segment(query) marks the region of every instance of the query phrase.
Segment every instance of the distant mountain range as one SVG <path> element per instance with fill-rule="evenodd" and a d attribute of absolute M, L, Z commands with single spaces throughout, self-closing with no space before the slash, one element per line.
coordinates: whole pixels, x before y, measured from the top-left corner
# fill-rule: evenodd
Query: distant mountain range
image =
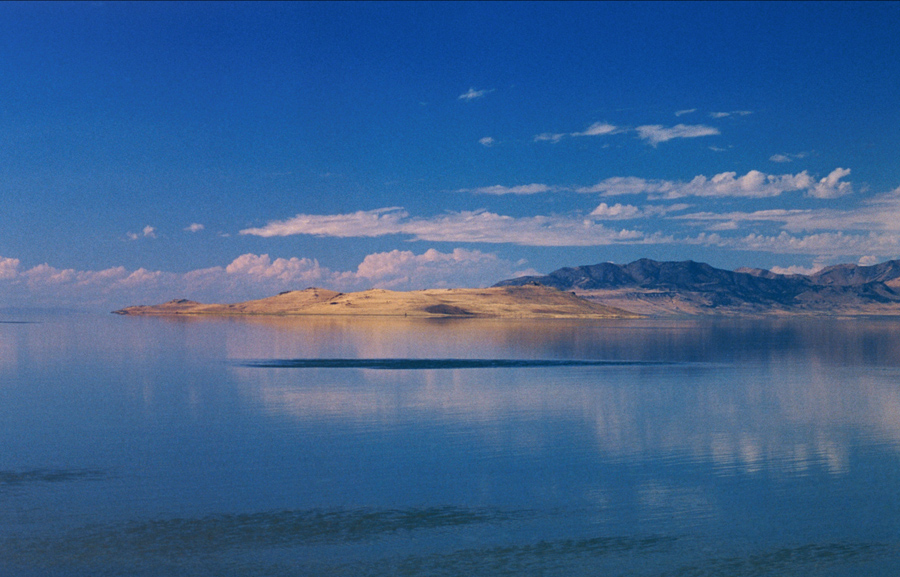
<path fill-rule="evenodd" d="M 784 275 L 765 270 L 744 268 L 731 271 L 692 261 L 668 262 L 641 259 L 625 265 L 608 263 L 560 269 L 543 276 L 529 276 L 501 281 L 494 286 L 517 286 L 536 284 L 573 292 L 585 298 L 638 313 L 654 315 L 768 315 L 772 314 L 843 315 L 900 315 L 900 259 L 871 266 L 844 264 L 828 267 L 810 275 Z"/>

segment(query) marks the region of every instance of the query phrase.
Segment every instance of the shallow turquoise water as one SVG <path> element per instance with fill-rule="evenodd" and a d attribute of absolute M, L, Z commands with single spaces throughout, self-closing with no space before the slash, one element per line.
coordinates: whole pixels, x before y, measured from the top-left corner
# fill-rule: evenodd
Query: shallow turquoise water
<path fill-rule="evenodd" d="M 557 321 L 523 322 L 302 319 L 163 319 L 84 315 L 2 316 L 0 326 L 0 575 L 69 576 L 94 575 L 636 575 L 640 576 L 773 575 L 895 575 L 900 559 L 900 323 L 891 321 Z"/>

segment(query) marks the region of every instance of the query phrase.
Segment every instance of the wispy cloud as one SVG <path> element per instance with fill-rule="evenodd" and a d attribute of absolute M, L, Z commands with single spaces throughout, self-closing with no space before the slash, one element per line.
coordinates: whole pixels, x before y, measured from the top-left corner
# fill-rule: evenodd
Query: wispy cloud
<path fill-rule="evenodd" d="M 411 218 L 403 208 L 387 208 L 378 210 L 339 215 L 299 215 L 285 221 L 275 221 L 263 227 L 244 230 L 240 233 L 265 237 L 299 235 L 346 237 L 370 237 L 399 234 L 410 235 L 414 240 L 440 242 L 502 243 L 528 246 L 600 246 L 641 239 L 645 236 L 638 231 L 610 229 L 590 219 L 574 216 L 550 216 L 512 217 L 485 211 L 472 211 L 452 212 L 428 218 Z"/>
<path fill-rule="evenodd" d="M 543 133 L 535 136 L 534 139 L 535 142 L 539 142 L 546 141 L 556 143 L 558 142 L 567 136 L 567 133 Z"/>
<path fill-rule="evenodd" d="M 469 88 L 469 90 L 458 97 L 459 100 L 469 101 L 481 98 L 490 93 L 494 91 L 493 89 L 488 90 L 488 89 L 477 90 L 474 88 Z"/>
<path fill-rule="evenodd" d="M 746 116 L 752 114 L 752 111 L 742 110 L 737 111 L 723 112 L 710 112 L 709 116 L 716 119 L 725 118 L 732 116 Z"/>
<path fill-rule="evenodd" d="M 673 218 L 691 221 L 696 223 L 709 222 L 758 223 L 768 222 L 777 224 L 782 229 L 793 232 L 830 230 L 835 231 L 866 233 L 877 232 L 900 234 L 900 188 L 893 191 L 881 194 L 863 202 L 861 206 L 850 209 L 841 210 L 829 208 L 821 209 L 775 209 L 744 212 L 732 212 L 716 213 L 707 211 L 681 215 Z"/>
<path fill-rule="evenodd" d="M 186 231 L 191 232 L 198 232 L 204 230 L 204 225 L 199 223 L 193 223 L 183 229 Z"/>
<path fill-rule="evenodd" d="M 620 203 L 609 205 L 606 203 L 600 203 L 589 215 L 602 220 L 629 220 L 641 218 L 649 218 L 662 216 L 669 213 L 682 211 L 690 207 L 688 204 L 658 205 L 649 205 L 642 207 L 638 207 L 630 204 L 624 205 Z"/>
<path fill-rule="evenodd" d="M 753 170 L 742 176 L 738 176 L 736 172 L 723 172 L 710 178 L 700 174 L 689 181 L 656 180 L 633 177 L 614 177 L 606 179 L 593 186 L 580 188 L 576 191 L 586 193 L 599 193 L 605 196 L 611 196 L 631 194 L 646 194 L 649 198 L 666 199 L 675 199 L 693 196 L 698 197 L 740 197 L 761 198 L 778 196 L 786 192 L 803 191 L 809 196 L 820 198 L 832 198 L 852 193 L 851 183 L 840 180 L 850 173 L 849 169 L 837 168 L 826 177 L 816 182 L 806 171 L 796 174 L 772 175 Z"/>
<path fill-rule="evenodd" d="M 608 123 L 598 122 L 593 124 L 583 131 L 579 132 L 571 133 L 571 136 L 575 137 L 584 136 L 593 136 L 613 134 L 621 130 L 620 128 Z"/>
<path fill-rule="evenodd" d="M 484 137 L 480 139 L 479 138 L 479 143 L 486 147 L 490 147 L 494 145 L 496 143 L 495 142 L 494 138 L 490 137 Z"/>
<path fill-rule="evenodd" d="M 674 113 L 676 117 L 678 117 L 696 112 L 697 111 L 696 107 L 691 109 L 686 109 L 677 111 Z"/>
<path fill-rule="evenodd" d="M 782 163 L 787 163 L 792 162 L 796 160 L 802 159 L 809 155 L 805 152 L 801 152 L 794 154 L 774 154 L 768 159 L 773 162 Z"/>
<path fill-rule="evenodd" d="M 604 122 L 595 122 L 582 131 L 578 132 L 564 133 L 545 133 L 539 134 L 534 137 L 535 142 L 547 141 L 555 143 L 567 137 L 575 137 L 598 136 L 615 134 L 627 130 L 620 127 Z"/>
<path fill-rule="evenodd" d="M 703 125 L 692 125 L 678 124 L 671 127 L 665 127 L 661 125 L 650 125 L 640 126 L 635 129 L 641 139 L 648 141 L 651 145 L 656 146 L 657 144 L 678 138 L 693 138 L 720 134 L 720 131 L 714 127 Z"/>
<path fill-rule="evenodd" d="M 523 185 L 510 187 L 499 185 L 469 189 L 461 189 L 457 192 L 469 192 L 477 194 L 502 195 L 506 195 L 510 194 L 517 195 L 527 195 L 550 192 L 555 189 L 545 184 L 532 183 L 534 184 Z"/>

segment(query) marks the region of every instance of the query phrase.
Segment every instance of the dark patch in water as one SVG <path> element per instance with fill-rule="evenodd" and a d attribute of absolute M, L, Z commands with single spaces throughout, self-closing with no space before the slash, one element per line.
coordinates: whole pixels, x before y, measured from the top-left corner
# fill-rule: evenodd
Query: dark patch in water
<path fill-rule="evenodd" d="M 0 470 L 0 486 L 19 485 L 34 483 L 55 483 L 86 480 L 99 480 L 105 477 L 104 471 L 89 469 L 35 469 L 24 471 L 4 471 Z"/>
<path fill-rule="evenodd" d="M 663 365 L 672 363 L 649 361 L 572 360 L 510 359 L 344 359 L 274 359 L 238 361 L 237 366 L 259 368 L 323 368 L 354 369 L 409 370 L 514 368 L 601 366 L 626 366 Z"/>
<path fill-rule="evenodd" d="M 198 518 L 174 518 L 84 526 L 57 537 L 17 538 L 0 540 L 0 570 L 4 560 L 28 564 L 50 561 L 56 564 L 67 565 L 74 563 L 103 563 L 113 560 L 124 561 L 150 557 L 182 558 L 231 550 L 261 549 L 310 545 L 358 543 L 415 531 L 443 531 L 468 525 L 501 523 L 523 518 L 531 513 L 487 508 L 464 508 L 447 506 L 403 509 L 325 509 L 276 511 L 242 514 L 224 514 Z"/>

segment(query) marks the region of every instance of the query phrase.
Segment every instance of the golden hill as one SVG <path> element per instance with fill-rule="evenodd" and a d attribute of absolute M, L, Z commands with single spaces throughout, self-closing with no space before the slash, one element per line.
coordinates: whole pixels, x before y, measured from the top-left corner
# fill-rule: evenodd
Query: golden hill
<path fill-rule="evenodd" d="M 185 300 L 175 300 L 157 305 L 132 306 L 113 312 L 124 315 L 318 315 L 416 317 L 545 318 L 635 318 L 639 316 L 621 309 L 610 307 L 583 299 L 571 293 L 543 286 L 520 286 L 477 289 L 434 289 L 404 292 L 376 289 L 352 293 L 343 293 L 317 288 L 286 292 L 272 297 L 232 304 L 206 304 Z"/>

